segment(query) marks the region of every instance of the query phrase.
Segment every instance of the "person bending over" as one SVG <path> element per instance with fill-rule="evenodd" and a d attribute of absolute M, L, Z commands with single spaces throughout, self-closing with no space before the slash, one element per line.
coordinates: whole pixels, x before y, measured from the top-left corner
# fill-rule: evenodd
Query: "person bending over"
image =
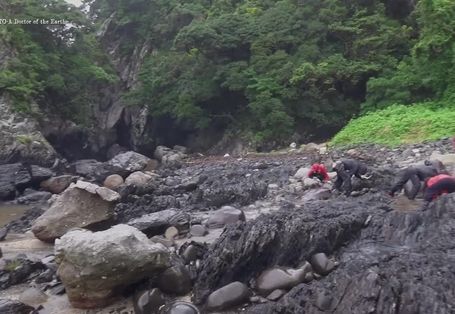
<path fill-rule="evenodd" d="M 329 178 L 326 167 L 322 164 L 316 163 L 312 165 L 309 174 L 308 172 L 308 177 L 310 178 L 314 178 L 314 177 L 318 179 L 322 182 L 325 182 L 329 180 Z"/>
<path fill-rule="evenodd" d="M 430 178 L 426 181 L 426 185 L 424 195 L 424 202 L 423 209 L 426 209 L 430 202 L 434 201 L 440 196 L 444 194 L 451 193 L 455 193 L 455 177 L 445 174 L 441 174 Z"/>
<path fill-rule="evenodd" d="M 398 173 L 398 177 L 391 189 L 389 195 L 393 197 L 397 192 L 401 190 L 408 181 L 411 181 L 411 189 L 407 195 L 408 199 L 413 200 L 417 195 L 421 188 L 421 182 L 425 182 L 425 180 L 446 171 L 443 164 L 439 161 L 430 161 L 426 160 L 423 165 L 419 166 L 415 166 L 409 167 L 403 170 Z"/>
<path fill-rule="evenodd" d="M 337 178 L 334 184 L 334 187 L 341 192 L 345 191 L 344 192 L 346 196 L 350 195 L 352 191 L 352 185 L 351 180 L 353 175 L 361 179 L 362 179 L 362 176 L 366 174 L 368 169 L 366 165 L 356 160 L 350 159 L 344 159 L 335 163 L 333 168 L 337 174 Z"/>

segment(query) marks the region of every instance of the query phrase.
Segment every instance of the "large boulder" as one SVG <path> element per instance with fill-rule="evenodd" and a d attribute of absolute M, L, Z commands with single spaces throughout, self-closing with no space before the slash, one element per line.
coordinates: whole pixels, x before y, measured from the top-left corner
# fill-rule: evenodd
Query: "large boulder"
<path fill-rule="evenodd" d="M 59 196 L 47 211 L 35 221 L 32 227 L 32 231 L 39 240 L 50 242 L 63 235 L 72 228 L 79 227 L 89 227 L 94 224 L 110 220 L 114 214 L 114 204 L 120 197 L 115 191 L 86 182 L 79 181 L 75 184 L 73 184 Z"/>
<path fill-rule="evenodd" d="M 136 171 L 131 174 L 125 179 L 125 183 L 128 185 L 133 185 L 138 187 L 142 187 L 146 186 L 148 182 L 152 179 L 152 176 L 148 174 L 144 173 L 140 171 Z"/>
<path fill-rule="evenodd" d="M 157 160 L 158 160 L 164 165 L 168 167 L 172 167 L 177 168 L 181 165 L 182 161 L 186 156 L 184 152 L 185 151 L 184 147 L 178 146 L 177 149 L 171 149 L 167 147 L 163 146 L 158 146 L 155 151 L 154 155 Z"/>
<path fill-rule="evenodd" d="M 266 295 L 277 289 L 282 289 L 287 290 L 303 282 L 308 282 L 313 278 L 311 266 L 307 262 L 304 266 L 298 269 L 286 268 L 275 268 L 264 271 L 258 278 L 256 282 L 256 288 L 261 294 Z"/>
<path fill-rule="evenodd" d="M 318 273 L 322 275 L 326 275 L 333 270 L 335 266 L 334 262 L 327 258 L 326 254 L 322 253 L 318 253 L 314 255 L 313 255 L 311 259 L 311 264 L 317 273 Z"/>
<path fill-rule="evenodd" d="M 55 194 L 58 194 L 64 191 L 72 182 L 76 182 L 77 178 L 73 176 L 69 175 L 60 175 L 62 176 L 53 177 L 41 182 L 40 187 L 45 190 Z"/>
<path fill-rule="evenodd" d="M 165 146 L 159 146 L 155 149 L 154 156 L 157 160 L 162 161 L 163 157 L 172 153 L 172 149 Z"/>
<path fill-rule="evenodd" d="M 114 190 L 116 189 L 124 183 L 124 182 L 123 178 L 120 175 L 116 174 L 112 174 L 114 175 L 110 175 L 104 180 L 103 185 L 108 188 Z"/>
<path fill-rule="evenodd" d="M 131 151 L 127 151 L 129 152 L 122 153 L 115 156 L 115 157 L 108 161 L 108 164 L 118 168 L 124 169 L 127 172 L 131 173 L 136 171 L 140 171 L 146 168 L 150 160 L 151 159 L 141 154 Z"/>
<path fill-rule="evenodd" d="M 245 216 L 242 210 L 235 208 L 231 206 L 224 206 L 213 213 L 209 218 L 206 225 L 210 228 L 221 228 L 226 225 L 235 223 L 238 221 L 245 221 Z"/>
<path fill-rule="evenodd" d="M 222 310 L 227 309 L 231 307 L 239 305 L 247 301 L 251 295 L 251 292 L 246 285 L 240 282 L 234 282 L 217 290 L 210 294 L 207 301 L 207 308 L 210 310 Z"/>
<path fill-rule="evenodd" d="M 74 307 L 81 308 L 92 308 L 105 306 L 114 301 L 117 294 L 130 285 L 144 279 L 149 278 L 170 267 L 169 253 L 163 245 L 151 242 L 143 233 L 133 227 L 125 225 L 116 225 L 110 229 L 94 233 L 83 229 L 72 230 L 56 241 L 55 250 L 57 263 L 59 264 L 58 273 L 65 287 L 69 300 Z"/>
<path fill-rule="evenodd" d="M 172 226 L 176 227 L 180 231 L 186 231 L 189 227 L 190 216 L 186 213 L 180 212 L 175 209 L 167 209 L 165 210 L 145 215 L 139 218 L 133 219 L 128 222 L 128 225 L 132 226 L 140 230 L 149 236 L 149 237 L 162 234 L 166 231 L 166 229 Z"/>
<path fill-rule="evenodd" d="M 31 165 L 30 170 L 32 183 L 37 184 L 51 177 L 56 174 L 50 169 L 46 168 L 35 165 Z"/>

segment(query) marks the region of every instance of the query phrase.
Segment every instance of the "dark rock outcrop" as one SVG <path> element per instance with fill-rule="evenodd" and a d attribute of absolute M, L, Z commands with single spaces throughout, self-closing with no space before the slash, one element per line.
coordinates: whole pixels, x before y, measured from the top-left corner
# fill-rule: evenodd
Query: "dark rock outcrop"
<path fill-rule="evenodd" d="M 383 202 L 380 197 L 373 198 L 369 196 L 354 202 L 350 200 L 344 201 L 321 201 L 308 204 L 302 208 L 282 208 L 279 212 L 269 215 L 262 216 L 254 221 L 227 227 L 227 229 L 204 257 L 199 275 L 194 288 L 196 303 L 203 302 L 209 293 L 219 287 L 233 281 L 247 282 L 255 277 L 264 270 L 275 265 L 297 267 L 308 259 L 314 254 L 322 251 L 332 253 L 358 234 L 363 227 L 368 215 L 367 211 L 358 209 L 362 206 L 370 206 L 371 210 L 377 212 L 382 212 L 374 203 Z"/>
<path fill-rule="evenodd" d="M 10 230 L 8 231 L 19 233 L 23 233 L 30 229 L 34 221 L 44 213 L 44 209 L 41 207 L 33 207 L 31 208 L 26 210 L 19 218 L 15 219 L 7 224 L 6 227 Z"/>
<path fill-rule="evenodd" d="M 45 265 L 38 261 L 34 261 L 30 260 L 25 257 L 16 257 L 18 258 L 5 260 L 0 270 L 0 290 L 8 288 L 10 286 L 22 283 L 27 281 L 37 276 L 46 269 Z"/>
<path fill-rule="evenodd" d="M 0 299 L 0 313 L 5 314 L 29 314 L 33 312 L 34 308 L 16 300 L 14 300 Z"/>

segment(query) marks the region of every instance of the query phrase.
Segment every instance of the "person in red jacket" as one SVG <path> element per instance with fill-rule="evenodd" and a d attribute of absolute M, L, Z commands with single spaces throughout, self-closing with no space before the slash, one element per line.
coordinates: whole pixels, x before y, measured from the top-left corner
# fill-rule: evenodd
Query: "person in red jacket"
<path fill-rule="evenodd" d="M 423 210 L 427 207 L 430 202 L 436 200 L 440 196 L 444 194 L 451 193 L 455 192 L 455 177 L 445 174 L 440 174 L 430 178 L 426 181 L 426 185 L 424 195 L 424 202 Z"/>
<path fill-rule="evenodd" d="M 321 164 L 316 163 L 311 166 L 310 171 L 308 174 L 309 179 L 310 178 L 314 178 L 314 177 L 318 178 L 321 182 L 325 182 L 329 180 L 329 178 L 326 167 L 322 164 Z"/>

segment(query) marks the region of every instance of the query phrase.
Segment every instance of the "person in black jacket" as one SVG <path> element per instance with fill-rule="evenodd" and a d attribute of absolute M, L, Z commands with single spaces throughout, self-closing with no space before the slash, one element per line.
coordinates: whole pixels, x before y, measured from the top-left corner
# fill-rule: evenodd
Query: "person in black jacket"
<path fill-rule="evenodd" d="M 346 196 L 350 195 L 352 191 L 352 185 L 351 180 L 353 175 L 361 179 L 363 175 L 367 173 L 368 169 L 366 165 L 356 160 L 350 159 L 345 159 L 340 161 L 339 161 L 334 164 L 333 169 L 337 174 L 337 178 L 334 184 L 334 187 L 341 192 L 345 191 L 344 192 Z"/>
<path fill-rule="evenodd" d="M 410 191 L 406 195 L 410 200 L 415 199 L 422 186 L 422 182 L 429 178 L 437 175 L 446 172 L 444 165 L 438 160 L 434 161 L 430 161 L 426 160 L 424 165 L 418 166 L 412 166 L 405 169 L 399 172 L 398 177 L 391 189 L 389 194 L 393 197 L 396 192 L 400 191 L 407 182 L 411 180 L 412 187 Z"/>

